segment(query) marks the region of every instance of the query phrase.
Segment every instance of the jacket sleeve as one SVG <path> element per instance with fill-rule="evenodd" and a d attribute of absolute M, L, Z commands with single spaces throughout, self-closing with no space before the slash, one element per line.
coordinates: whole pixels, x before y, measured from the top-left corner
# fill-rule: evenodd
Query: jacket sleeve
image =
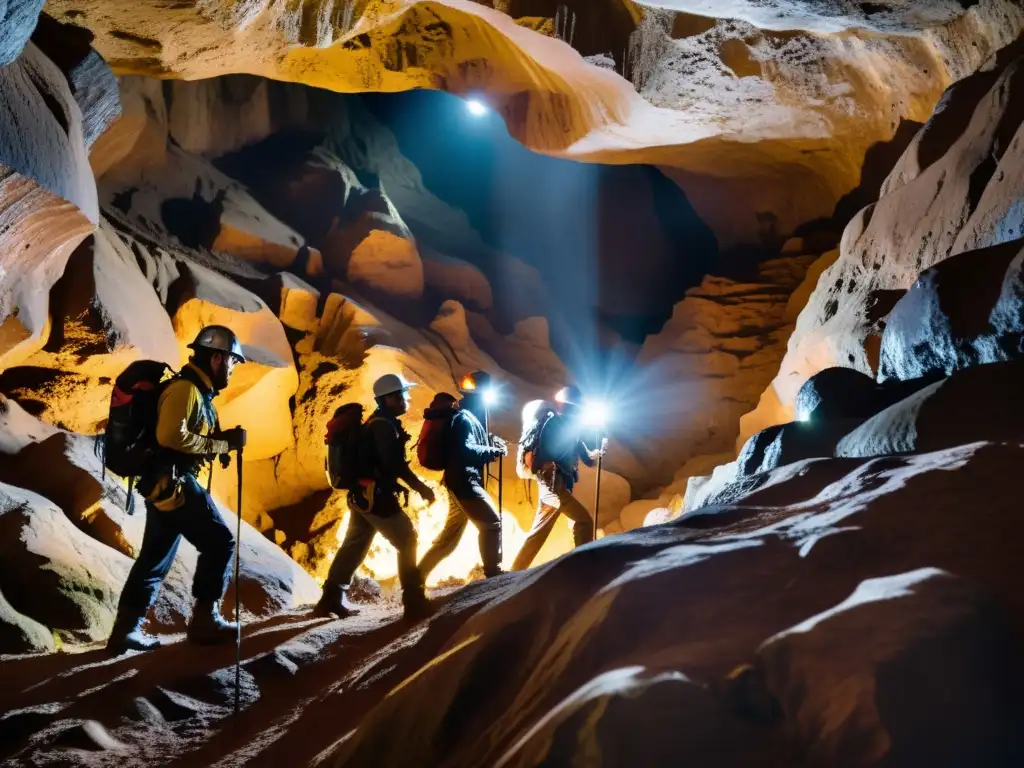
<path fill-rule="evenodd" d="M 416 489 L 421 488 L 425 485 L 412 471 L 405 456 L 403 446 L 394 427 L 384 419 L 380 418 L 373 421 L 370 426 L 375 447 L 380 463 L 380 469 L 386 477 L 402 480 L 411 488 Z"/>
<path fill-rule="evenodd" d="M 462 463 L 471 466 L 482 466 L 496 459 L 500 454 L 496 448 L 477 442 L 470 418 L 465 415 L 459 415 L 452 421 L 452 437 L 454 444 L 459 447 Z"/>
<path fill-rule="evenodd" d="M 169 384 L 159 400 L 156 430 L 156 439 L 160 446 L 182 453 L 194 455 L 210 455 L 229 452 L 228 442 L 202 435 L 198 431 L 202 422 L 202 410 L 201 396 L 197 388 L 188 381 L 178 380 Z"/>

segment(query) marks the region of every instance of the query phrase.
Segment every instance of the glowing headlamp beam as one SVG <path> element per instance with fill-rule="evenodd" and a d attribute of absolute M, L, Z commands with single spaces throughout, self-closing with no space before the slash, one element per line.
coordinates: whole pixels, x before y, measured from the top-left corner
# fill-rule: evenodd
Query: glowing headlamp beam
<path fill-rule="evenodd" d="M 487 113 L 488 109 L 479 99 L 470 99 L 466 101 L 466 107 L 470 114 L 476 117 L 481 117 Z"/>
<path fill-rule="evenodd" d="M 598 400 L 590 401 L 584 403 L 581 416 L 583 423 L 588 426 L 597 427 L 605 427 L 609 419 L 609 409 L 606 402 Z"/>

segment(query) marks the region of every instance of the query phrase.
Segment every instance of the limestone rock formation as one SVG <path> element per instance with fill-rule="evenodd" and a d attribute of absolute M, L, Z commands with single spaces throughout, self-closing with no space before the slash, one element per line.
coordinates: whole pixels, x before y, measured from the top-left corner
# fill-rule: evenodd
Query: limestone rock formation
<path fill-rule="evenodd" d="M 58 430 L 29 416 L 17 405 L 0 397 L 0 450 L 4 455 L 0 473 L 2 569 L 0 591 L 15 613 L 4 617 L 3 636 L 12 644 L 4 646 L 3 653 L 18 652 L 38 647 L 40 641 L 25 616 L 67 642 L 104 640 L 111 627 L 120 589 L 142 540 L 143 516 L 128 517 L 124 489 L 111 474 L 103 477 L 92 439 Z M 254 616 L 263 616 L 316 599 L 316 588 L 311 578 L 279 549 L 244 524 L 242 544 L 242 605 Z M 191 579 L 197 556 L 191 546 L 183 546 L 150 618 L 154 625 L 165 630 L 180 628 L 191 611 Z M 142 510 L 142 501 L 137 498 L 136 509 Z M 225 521 L 233 525 L 228 512 Z"/>
<path fill-rule="evenodd" d="M 921 271 L 961 253 L 965 257 L 940 269 L 947 272 L 972 259 L 974 252 L 1020 239 L 1019 215 L 1020 175 L 1014 169 L 1020 161 L 1020 113 L 1013 105 L 1020 99 L 1020 44 L 1004 49 L 978 72 L 949 88 L 935 114 L 916 137 L 883 187 L 883 198 L 859 214 L 844 232 L 841 259 L 824 273 L 799 321 L 773 388 L 784 409 L 790 408 L 801 385 L 817 371 L 834 366 L 852 367 L 872 375 L 878 372 L 881 338 L 888 317 L 905 292 L 915 284 Z M 944 360 L 939 367 L 952 371 L 953 339 L 934 353 Z M 908 360 L 908 378 L 937 366 Z M 991 330 L 966 331 L 980 340 L 1003 333 L 998 325 Z M 995 249 L 978 253 L 978 259 L 995 261 L 1008 250 Z M 890 356 L 894 355 L 901 336 L 898 325 L 890 335 Z M 924 284 L 914 290 L 915 297 L 931 294 L 937 289 Z M 978 362 L 1003 358 L 996 353 L 974 353 Z M 884 376 L 894 375 L 893 362 L 888 362 Z M 944 305 L 941 312 L 960 313 Z M 953 327 L 941 333 L 963 333 Z"/>
<path fill-rule="evenodd" d="M 9 118 L 0 122 L 0 247 L 3 280 L 0 284 L 0 363 L 8 366 L 43 346 L 48 330 L 48 291 L 61 274 L 69 256 L 96 223 L 99 215 L 95 184 L 88 163 L 82 113 L 62 72 L 38 47 L 29 42 L 17 59 L 0 70 L 0 99 L 11 110 Z"/>
<path fill-rule="evenodd" d="M 878 376 L 880 380 L 896 379 L 905 380 L 935 373 L 949 374 L 971 366 L 1023 357 L 1024 323 L 1021 316 L 1021 298 L 1024 294 L 1024 239 L 1018 238 L 1002 244 L 954 256 L 923 272 L 889 314 L 882 336 Z"/>
<path fill-rule="evenodd" d="M 974 70 L 989 53 L 1014 39 L 1024 26 L 1024 13 L 1013 0 L 986 0 L 967 9 L 949 1 L 926 13 L 922 4 L 789 4 L 777 11 L 771 3 L 673 3 L 665 10 L 613 3 L 597 8 L 553 3 L 546 8 L 521 8 L 515 3 L 444 3 L 426 8 L 415 2 L 342 6 L 320 16 L 309 7 L 254 3 L 241 8 L 227 2 L 172 9 L 152 0 L 125 14 L 109 0 L 54 0 L 49 12 L 94 31 L 96 48 L 122 71 L 196 79 L 243 72 L 345 92 L 438 87 L 460 95 L 484 90 L 515 136 L 534 149 L 582 159 L 654 163 L 669 167 L 719 236 L 733 242 L 757 242 L 760 214 L 773 218 L 782 237 L 803 221 L 830 215 L 837 200 L 857 185 L 860 166 L 870 146 L 893 139 L 901 119 L 926 120 L 944 85 Z M 781 195 L 777 181 L 799 177 L 803 183 Z M 723 17 L 719 21 L 691 16 L 692 12 Z M 607 31 L 583 33 L 605 25 Z"/>
<path fill-rule="evenodd" d="M 676 306 L 673 316 L 660 333 L 647 338 L 636 360 L 644 369 L 644 377 L 632 388 L 635 401 L 622 404 L 623 410 L 641 415 L 650 430 L 622 438 L 646 470 L 646 477 L 637 479 L 650 487 L 666 483 L 681 463 L 694 456 L 723 453 L 735 444 L 740 417 L 754 407 L 763 385 L 776 371 L 793 323 L 789 301 L 815 255 L 782 258 L 760 264 L 758 282 L 745 282 L 710 276 Z"/>

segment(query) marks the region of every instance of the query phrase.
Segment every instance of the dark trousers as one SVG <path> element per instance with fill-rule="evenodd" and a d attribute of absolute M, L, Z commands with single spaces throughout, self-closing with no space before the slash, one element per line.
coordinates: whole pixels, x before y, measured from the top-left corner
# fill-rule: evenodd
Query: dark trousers
<path fill-rule="evenodd" d="M 184 480 L 184 504 L 177 509 L 168 511 L 157 510 L 147 502 L 145 528 L 141 549 L 130 571 L 120 597 L 118 615 L 127 618 L 144 615 L 155 601 L 161 584 L 170 568 L 183 535 L 199 552 L 192 588 L 192 596 L 199 600 L 219 600 L 226 590 L 230 576 L 230 567 L 235 548 L 234 536 L 217 510 L 212 499 L 190 474 Z"/>
<path fill-rule="evenodd" d="M 332 563 L 324 586 L 325 590 L 330 586 L 348 587 L 357 569 L 365 559 L 376 534 L 380 533 L 397 550 L 399 579 L 403 592 L 403 601 L 423 597 L 423 585 L 416 563 L 417 537 L 413 524 L 403 510 L 396 493 L 379 490 L 375 495 L 373 506 L 369 513 L 360 512 L 351 502 L 348 528 L 343 542 Z"/>
<path fill-rule="evenodd" d="M 549 535 L 560 514 L 564 514 L 570 519 L 574 542 L 576 547 L 594 540 L 594 522 L 591 515 L 581 503 L 575 498 L 554 466 L 547 466 L 537 473 L 539 495 L 538 506 L 532 526 L 513 564 L 513 570 L 524 570 L 530 566 Z"/>
<path fill-rule="evenodd" d="M 500 572 L 501 554 L 501 520 L 496 506 L 490 496 L 479 483 L 473 482 L 459 493 L 448 488 L 449 510 L 444 527 L 419 564 L 419 571 L 424 580 L 441 561 L 452 554 L 457 547 L 469 521 L 473 521 L 479 532 L 479 546 L 485 577 L 495 576 Z"/>

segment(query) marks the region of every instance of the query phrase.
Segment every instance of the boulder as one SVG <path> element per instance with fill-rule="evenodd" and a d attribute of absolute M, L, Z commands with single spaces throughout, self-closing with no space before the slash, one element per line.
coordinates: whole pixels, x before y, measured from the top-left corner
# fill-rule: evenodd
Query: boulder
<path fill-rule="evenodd" d="M 1017 726 L 1024 714 L 1019 692 L 1024 680 L 1024 670 L 1010 624 L 989 596 L 967 581 L 935 568 L 924 568 L 900 574 L 864 580 L 845 601 L 767 640 L 757 654 L 769 691 L 779 700 L 811 763 L 825 765 L 1012 765 L 1024 760 L 1024 749 Z"/>
<path fill-rule="evenodd" d="M 49 329 L 48 292 L 61 274 L 70 255 L 97 222 L 99 216 L 95 185 L 88 162 L 82 114 L 60 69 L 35 45 L 29 42 L 17 60 L 0 70 L 0 102 L 9 105 L 13 119 L 0 121 L 0 251 L 4 276 L 0 286 L 0 368 L 15 364 L 44 345 Z"/>
<path fill-rule="evenodd" d="M 124 554 L 133 556 L 141 539 L 141 528 L 125 515 L 127 501 L 125 488 L 114 475 L 104 475 L 93 438 L 57 429 L 29 415 L 16 403 L 0 397 L 0 455 L 4 456 L 0 468 L 0 482 L 11 484 L 44 497 L 59 507 L 67 519 L 96 540 Z M 141 500 L 136 495 L 136 504 L 141 507 Z"/>
<path fill-rule="evenodd" d="M 0 591 L 17 613 L 47 628 L 63 641 L 75 643 L 105 640 L 112 625 L 121 588 L 131 566 L 131 559 L 73 526 L 61 510 L 40 495 L 0 483 Z M 292 560 L 248 525 L 243 525 L 241 549 L 241 596 L 243 609 L 252 616 L 263 617 L 315 601 L 320 593 L 314 581 Z M 191 580 L 196 566 L 196 551 L 184 541 L 150 616 L 150 630 L 180 630 L 191 613 Z M 234 531 L 235 516 L 220 509 L 226 523 Z M 233 585 L 227 594 L 225 605 L 233 603 Z M 4 634 L 10 636 L 11 624 L 6 623 Z M 35 633 L 27 639 L 39 643 Z"/>
<path fill-rule="evenodd" d="M 53 635 L 47 627 L 14 609 L 4 596 L 0 592 L 0 654 L 52 652 L 56 650 L 56 643 Z"/>
<path fill-rule="evenodd" d="M 423 259 L 424 279 L 426 288 L 435 296 L 443 301 L 451 299 L 460 302 L 470 310 L 485 313 L 493 307 L 493 297 L 491 287 L 487 279 L 478 267 L 466 261 L 450 257 L 429 249 L 421 248 Z"/>
<path fill-rule="evenodd" d="M 1018 441 L 1024 429 L 1024 407 L 1019 394 L 1024 383 L 1024 360 L 979 366 L 956 372 L 950 377 L 929 384 L 880 412 L 844 437 L 836 447 L 836 456 L 861 457 L 934 450 L 981 441 Z"/>
<path fill-rule="evenodd" d="M 377 294 L 409 300 L 420 298 L 424 288 L 424 273 L 423 264 L 415 244 L 411 239 L 380 230 L 374 229 L 366 234 L 352 250 L 348 260 L 345 276 L 349 281 L 373 290 Z M 325 256 L 330 257 L 330 251 L 325 249 Z"/>
<path fill-rule="evenodd" d="M 876 387 L 874 379 L 855 369 L 837 367 L 826 369 L 814 375 L 802 386 L 797 395 L 795 405 L 797 421 L 817 421 L 848 418 L 867 417 L 877 412 L 874 405 Z"/>
<path fill-rule="evenodd" d="M 741 451 L 736 461 L 738 478 L 743 478 L 810 458 L 832 457 L 839 441 L 863 422 L 864 418 L 845 418 L 810 422 L 804 421 L 772 426 L 751 437 Z"/>
<path fill-rule="evenodd" d="M 736 719 L 710 690 L 677 672 L 654 674 L 637 666 L 614 670 L 595 676 L 548 712 L 541 722 L 501 756 L 497 765 L 520 768 L 539 765 L 571 765 L 581 753 L 606 765 L 669 765 L 700 764 L 781 766 L 788 765 L 776 734 Z M 685 721 L 687 728 L 677 727 Z"/>
<path fill-rule="evenodd" d="M 130 565 L 128 557 L 100 543 L 76 528 L 54 504 L 37 494 L 5 484 L 0 484 L 0 590 L 17 612 L 48 628 L 63 640 L 83 642 L 104 640 L 113 623 L 119 591 Z M 180 595 L 161 595 L 163 601 L 173 601 L 180 614 L 185 613 L 187 605 Z"/>
<path fill-rule="evenodd" d="M 878 378 L 883 381 L 890 379 L 905 380 L 932 374 L 946 375 L 976 365 L 1024 357 L 1024 233 L 1020 239 L 954 256 L 923 272 L 904 296 L 897 302 L 889 316 L 882 337 Z"/>

